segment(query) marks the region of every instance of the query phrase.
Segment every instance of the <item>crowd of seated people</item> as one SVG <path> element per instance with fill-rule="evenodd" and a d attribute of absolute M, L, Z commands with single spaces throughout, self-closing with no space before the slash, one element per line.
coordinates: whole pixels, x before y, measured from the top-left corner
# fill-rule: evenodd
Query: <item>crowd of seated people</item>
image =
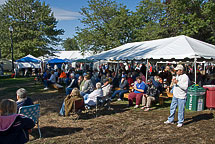
<path fill-rule="evenodd" d="M 52 70 L 50 75 L 50 72 L 45 72 L 43 76 L 44 78 L 44 83 L 46 86 L 55 82 L 58 78 L 58 82 L 63 82 L 66 86 L 66 95 L 69 95 L 76 86 L 80 90 L 80 94 L 84 99 L 92 93 L 93 96 L 95 90 L 99 89 L 95 86 L 99 81 L 101 84 L 102 90 L 109 85 L 111 85 L 110 87 L 109 95 L 111 95 L 111 100 L 116 98 L 119 100 L 123 100 L 124 94 L 129 93 L 129 89 L 133 86 L 133 91 L 128 94 L 129 107 L 133 105 L 133 100 L 136 99 L 135 108 L 139 108 L 142 103 L 143 109 L 147 111 L 151 105 L 151 101 L 157 101 L 159 94 L 166 89 L 171 89 L 171 81 L 175 73 L 173 65 L 164 66 L 159 68 L 159 66 L 156 71 L 154 67 L 150 73 L 153 78 L 150 78 L 151 82 L 146 82 L 145 72 L 146 73 L 145 65 L 141 64 L 136 65 L 136 67 L 129 64 L 125 67 L 122 63 L 116 71 L 116 66 L 110 66 L 106 64 L 99 66 L 99 69 L 91 70 L 86 70 L 84 71 L 77 68 L 73 68 L 65 70 L 58 71 L 58 75 L 56 75 L 56 79 L 55 81 L 54 75 Z M 201 83 L 205 81 L 201 79 L 201 76 L 198 72 L 197 79 Z M 155 96 L 153 90 L 157 91 Z M 104 91 L 103 91 L 103 95 L 106 95 Z M 116 91 L 115 88 L 119 88 Z M 188 67 L 189 71 L 191 69 Z"/>

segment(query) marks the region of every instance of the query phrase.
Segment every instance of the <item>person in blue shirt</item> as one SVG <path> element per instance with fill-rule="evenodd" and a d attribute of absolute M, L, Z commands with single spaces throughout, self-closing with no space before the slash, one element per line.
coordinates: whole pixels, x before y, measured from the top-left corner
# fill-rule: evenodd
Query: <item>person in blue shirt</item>
<path fill-rule="evenodd" d="M 128 98 L 129 104 L 129 106 L 132 106 L 133 104 L 133 99 L 136 99 L 136 104 L 134 108 L 138 108 L 141 102 L 143 94 L 146 93 L 146 84 L 143 82 L 141 77 L 137 77 L 136 80 L 137 78 L 137 83 L 135 84 L 133 90 L 134 88 L 134 91 L 130 93 L 129 94 Z"/>

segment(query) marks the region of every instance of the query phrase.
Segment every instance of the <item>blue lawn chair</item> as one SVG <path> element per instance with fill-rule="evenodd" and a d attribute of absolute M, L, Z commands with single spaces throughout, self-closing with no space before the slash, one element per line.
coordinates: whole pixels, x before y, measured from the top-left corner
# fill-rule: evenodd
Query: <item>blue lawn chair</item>
<path fill-rule="evenodd" d="M 19 112 L 17 113 L 25 115 L 26 117 L 30 118 L 35 122 L 33 123 L 37 124 L 40 138 L 41 138 L 41 132 L 39 126 L 40 109 L 40 104 L 34 104 L 36 105 L 24 106 L 23 106 L 19 108 Z"/>

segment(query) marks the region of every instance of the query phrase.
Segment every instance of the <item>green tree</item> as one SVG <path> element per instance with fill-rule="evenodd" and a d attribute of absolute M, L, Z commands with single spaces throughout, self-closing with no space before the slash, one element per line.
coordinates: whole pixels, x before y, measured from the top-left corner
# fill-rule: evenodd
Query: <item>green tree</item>
<path fill-rule="evenodd" d="M 165 30 L 161 27 L 160 22 L 165 14 L 165 5 L 159 0 L 143 0 L 145 1 L 140 1 L 139 5 L 137 7 L 136 11 L 133 15 L 135 16 L 135 37 L 135 41 L 140 41 L 151 40 L 161 38 L 163 37 L 162 34 L 164 31 Z"/>
<path fill-rule="evenodd" d="M 166 14 L 162 22 L 162 27 L 166 29 L 166 36 L 170 36 L 185 35 L 190 36 L 203 41 L 215 44 L 215 28 L 214 30 L 215 24 L 215 16 L 214 12 L 215 8 L 215 3 L 214 1 L 202 0 L 190 0 L 192 1 L 183 0 L 177 1 L 179 0 L 171 0 L 171 2 L 167 5 Z"/>
<path fill-rule="evenodd" d="M 88 7 L 85 7 L 81 9 L 81 14 L 83 15 L 83 19 L 81 21 L 85 26 L 86 27 L 82 29 L 78 28 L 78 30 L 76 38 L 80 47 L 82 51 L 88 50 L 92 50 L 96 53 L 101 51 L 110 49 L 123 44 L 125 43 L 132 42 L 132 30 L 133 25 L 131 12 L 124 6 L 120 4 L 118 4 L 114 1 L 108 0 L 89 0 L 88 3 Z"/>
<path fill-rule="evenodd" d="M 14 50 L 14 58 L 16 59 L 29 54 L 36 56 L 45 55 L 43 54 L 49 53 L 53 50 L 52 45 L 57 45 L 60 40 L 59 35 L 63 34 L 64 31 L 61 29 L 56 29 L 57 22 L 49 5 L 46 5 L 44 1 L 42 4 L 39 0 L 9 0 L 0 7 L 0 21 L 1 19 L 0 28 L 0 43 L 2 51 L 2 57 L 10 58 L 10 34 L 8 29 L 11 25 L 14 30 L 13 34 Z"/>
<path fill-rule="evenodd" d="M 67 39 L 63 41 L 63 46 L 67 52 L 68 51 L 75 50 L 79 50 L 79 47 L 77 42 L 75 38 L 67 38 Z"/>

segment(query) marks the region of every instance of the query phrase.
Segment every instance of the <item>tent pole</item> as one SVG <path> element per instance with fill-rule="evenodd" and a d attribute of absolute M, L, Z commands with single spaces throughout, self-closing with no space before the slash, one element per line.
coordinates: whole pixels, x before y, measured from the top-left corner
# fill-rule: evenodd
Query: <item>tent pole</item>
<path fill-rule="evenodd" d="M 147 63 L 146 76 L 146 83 L 148 79 L 148 59 L 146 59 Z"/>
<path fill-rule="evenodd" d="M 156 61 L 156 70 L 158 73 L 158 63 Z"/>
<path fill-rule="evenodd" d="M 206 62 L 203 64 L 204 68 L 204 73 L 206 76 Z"/>
<path fill-rule="evenodd" d="M 196 64 L 197 60 L 195 56 L 194 60 L 194 64 L 195 74 L 195 83 L 196 85 L 197 75 L 197 69 Z"/>

